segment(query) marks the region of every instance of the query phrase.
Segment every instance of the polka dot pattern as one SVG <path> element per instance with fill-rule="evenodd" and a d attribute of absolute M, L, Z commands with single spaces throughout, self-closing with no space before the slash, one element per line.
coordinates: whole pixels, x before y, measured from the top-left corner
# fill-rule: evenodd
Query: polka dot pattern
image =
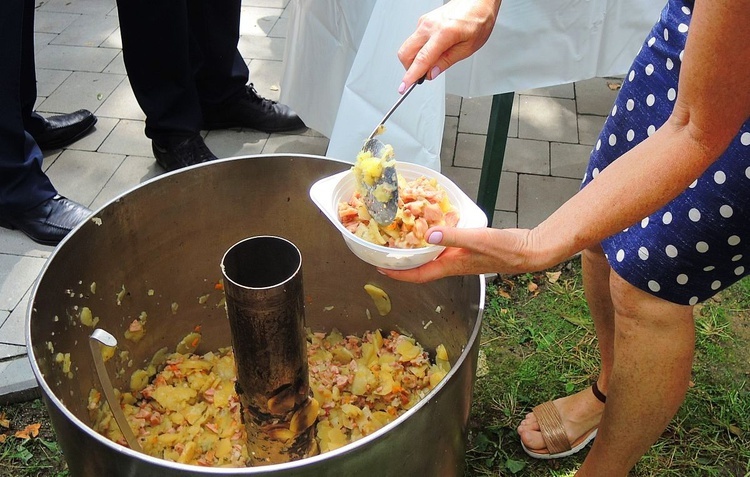
<path fill-rule="evenodd" d="M 648 217 L 643 217 L 622 231 L 602 241 L 605 254 L 614 271 L 634 286 L 661 298 L 678 304 L 695 305 L 750 273 L 750 213 L 750 119 L 741 129 L 724 154 L 674 200 Z M 678 95 L 678 80 L 684 54 L 685 42 L 690 30 L 693 0 L 669 0 L 660 19 L 646 38 L 624 81 L 595 146 L 581 186 L 585 186 L 613 161 L 654 134 L 669 117 Z M 671 163 L 679 167 L 682 151 L 676 150 Z"/>

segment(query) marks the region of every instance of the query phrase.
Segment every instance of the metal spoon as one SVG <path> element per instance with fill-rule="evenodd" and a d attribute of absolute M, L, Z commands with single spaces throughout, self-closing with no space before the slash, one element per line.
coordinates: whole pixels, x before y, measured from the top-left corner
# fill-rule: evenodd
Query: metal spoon
<path fill-rule="evenodd" d="M 99 379 L 101 387 L 108 405 L 116 422 L 128 445 L 132 449 L 139 452 L 143 452 L 141 447 L 132 431 L 122 410 L 119 401 L 115 395 L 113 387 L 105 366 L 101 351 L 102 346 L 114 347 L 118 344 L 116 338 L 106 331 L 96 328 L 89 337 L 89 343 L 95 367 L 96 374 Z"/>
<path fill-rule="evenodd" d="M 380 158 L 383 165 L 381 175 L 370 185 L 365 182 L 361 174 L 355 174 L 363 201 L 371 217 L 380 225 L 390 225 L 396 217 L 398 206 L 398 182 L 395 164 L 392 160 L 392 150 L 387 150 L 384 144 L 374 137 L 383 131 L 383 126 L 386 121 L 417 85 L 423 83 L 427 75 L 425 75 L 407 89 L 398 99 L 368 137 L 363 146 L 362 152 L 370 152 L 373 157 Z"/>

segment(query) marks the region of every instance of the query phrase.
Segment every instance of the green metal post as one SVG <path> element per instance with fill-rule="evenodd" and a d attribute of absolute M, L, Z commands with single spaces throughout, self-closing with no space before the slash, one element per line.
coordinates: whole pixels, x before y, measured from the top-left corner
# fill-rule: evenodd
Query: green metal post
<path fill-rule="evenodd" d="M 488 226 L 492 225 L 495 203 L 496 203 L 505 152 L 514 96 L 514 92 L 493 95 L 493 97 L 484 155 L 477 197 L 477 204 L 484 211 L 488 218 Z"/>

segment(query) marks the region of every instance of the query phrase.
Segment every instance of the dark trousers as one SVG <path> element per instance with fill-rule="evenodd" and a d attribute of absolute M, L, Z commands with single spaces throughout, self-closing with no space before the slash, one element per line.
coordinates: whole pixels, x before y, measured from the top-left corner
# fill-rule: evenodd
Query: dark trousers
<path fill-rule="evenodd" d="M 34 0 L 1 0 L 0 5 L 0 209 L 7 211 L 24 211 L 56 195 L 55 189 L 42 169 L 43 154 L 28 131 L 43 127 L 43 119 L 33 112 L 36 95 L 33 31 L 34 21 Z"/>
<path fill-rule="evenodd" d="M 146 115 L 146 135 L 153 139 L 192 135 L 200 131 L 202 124 L 202 108 L 218 105 L 241 92 L 248 80 L 248 68 L 238 50 L 240 13 L 241 0 L 117 0 L 124 61 L 128 76 L 137 101 Z"/>

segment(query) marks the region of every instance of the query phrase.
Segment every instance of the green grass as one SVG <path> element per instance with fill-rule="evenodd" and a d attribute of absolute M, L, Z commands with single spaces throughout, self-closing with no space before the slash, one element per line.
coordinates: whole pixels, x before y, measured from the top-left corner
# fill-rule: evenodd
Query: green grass
<path fill-rule="evenodd" d="M 586 450 L 565 459 L 541 461 L 530 458 L 523 452 L 515 428 L 532 407 L 544 401 L 575 392 L 589 385 L 598 373 L 598 353 L 596 339 L 583 294 L 579 261 L 575 259 L 554 271 L 494 280 L 488 284 L 481 351 L 486 359 L 488 373 L 476 380 L 466 472 L 470 476 L 498 475 L 505 476 L 572 476 L 585 458 Z M 696 309 L 696 357 L 693 369 L 693 385 L 677 415 L 658 441 L 633 469 L 632 476 L 750 476 L 750 353 L 747 349 L 750 338 L 750 280 L 746 279 Z M 561 271 L 559 278 L 551 273 Z"/>
<path fill-rule="evenodd" d="M 5 435 L 5 442 L 0 443 L 0 477 L 68 477 L 67 467 L 51 426 L 47 412 L 41 400 L 35 400 L 30 402 L 14 404 L 0 407 L 0 417 L 4 416 L 10 424 L 10 428 L 0 427 L 0 434 Z M 15 432 L 23 430 L 26 426 L 37 423 L 41 424 L 38 436 L 27 439 L 15 437 Z"/>
<path fill-rule="evenodd" d="M 532 407 L 544 401 L 571 393 L 588 386 L 598 373 L 598 353 L 593 328 L 583 294 L 579 261 L 574 260 L 547 273 L 527 274 L 510 278 L 498 278 L 488 283 L 481 351 L 486 363 L 486 373 L 476 380 L 467 456 L 467 476 L 572 476 L 583 461 L 586 451 L 561 460 L 539 461 L 528 457 L 521 448 L 515 428 Z M 633 469 L 632 476 L 693 476 L 750 477 L 750 319 L 750 281 L 749 277 L 696 309 L 696 356 L 693 369 L 693 383 L 681 408 L 665 432 Z M 42 403 L 38 401 L 0 407 L 11 423 L 11 429 L 0 428 L 0 434 L 11 435 L 0 446 L 0 477 L 66 477 L 68 473 Z M 41 435 L 28 441 L 12 437 L 13 432 L 35 422 L 42 422 Z M 562 274 L 555 280 L 556 270 Z"/>

